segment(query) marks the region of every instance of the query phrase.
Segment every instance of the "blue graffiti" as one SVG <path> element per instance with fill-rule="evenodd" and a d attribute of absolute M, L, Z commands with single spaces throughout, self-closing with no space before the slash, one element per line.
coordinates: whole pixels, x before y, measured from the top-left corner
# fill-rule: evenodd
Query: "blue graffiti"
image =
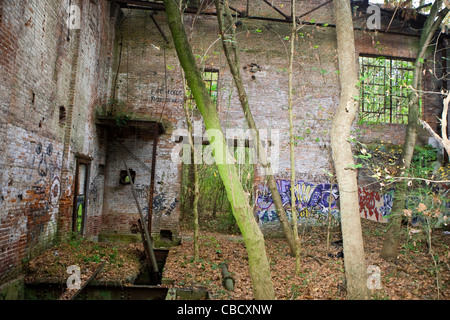
<path fill-rule="evenodd" d="M 335 219 L 339 219 L 339 213 L 337 209 L 337 202 L 339 194 L 337 185 L 325 184 L 314 184 L 301 181 L 297 181 L 294 186 L 295 204 L 299 220 L 310 219 L 314 219 L 319 222 L 325 221 L 330 210 L 332 215 Z M 271 193 L 267 186 L 261 186 L 256 197 L 256 203 L 258 208 L 257 217 L 261 223 L 276 222 L 279 220 Z M 283 206 L 289 219 L 291 219 L 291 183 L 287 180 L 277 180 L 277 186 L 279 191 Z"/>

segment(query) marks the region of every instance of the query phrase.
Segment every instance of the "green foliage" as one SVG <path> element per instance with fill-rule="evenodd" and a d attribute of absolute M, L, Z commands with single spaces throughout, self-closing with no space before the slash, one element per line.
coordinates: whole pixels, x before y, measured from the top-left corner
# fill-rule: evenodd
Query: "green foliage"
<path fill-rule="evenodd" d="M 359 168 L 363 168 L 368 171 L 370 176 L 379 180 L 382 185 L 395 181 L 392 174 L 398 171 L 402 167 L 400 162 L 402 151 L 402 146 L 389 143 L 391 142 L 386 143 L 382 141 L 378 144 L 367 145 L 359 142 L 354 138 L 348 140 L 354 144 L 356 151 L 354 156 L 361 165 Z M 437 158 L 437 150 L 431 146 L 416 146 L 415 149 L 410 169 L 406 171 L 407 176 L 424 179 L 432 179 L 435 167 L 435 162 Z M 441 168 L 441 173 L 445 170 Z"/>
<path fill-rule="evenodd" d="M 217 167 L 215 164 L 210 165 L 203 163 L 198 165 L 199 177 L 199 188 L 200 196 L 198 206 L 200 225 L 218 231 L 229 233 L 234 233 L 239 232 L 224 186 Z M 182 186 L 180 198 L 180 207 L 183 215 L 183 219 L 189 226 L 191 223 L 194 192 L 193 179 L 193 166 L 188 164 L 184 164 L 182 170 Z M 250 153 L 248 149 L 245 149 L 245 163 L 241 163 L 237 161 L 236 165 L 240 179 L 244 189 L 250 196 L 250 204 L 253 191 L 254 166 L 250 160 Z M 238 156 L 236 152 L 234 157 L 238 160 Z"/>
<path fill-rule="evenodd" d="M 305 125 L 303 122 L 301 126 L 296 126 L 296 131 L 294 135 L 294 145 L 298 145 L 299 142 L 310 141 L 310 142 L 314 142 L 319 145 L 320 145 L 320 143 L 324 141 L 323 138 L 319 137 L 314 135 L 320 133 L 316 132 L 313 134 L 311 127 Z M 322 137 L 327 135 L 328 132 L 324 129 L 321 133 L 323 134 Z"/>
<path fill-rule="evenodd" d="M 102 261 L 103 255 L 101 254 L 94 254 L 91 256 L 83 257 L 83 261 L 86 262 L 91 262 L 100 263 Z"/>
<path fill-rule="evenodd" d="M 232 212 L 231 211 L 231 206 L 229 206 L 229 208 L 227 212 L 223 214 L 219 215 L 218 220 L 217 227 L 217 231 L 227 233 L 236 234 L 234 233 L 239 233 L 239 229 L 236 223 L 236 221 Z"/>
<path fill-rule="evenodd" d="M 382 56 L 376 58 L 368 57 L 360 57 L 360 78 L 357 85 L 360 90 L 360 112 L 358 124 L 395 123 L 406 124 L 407 120 L 410 92 L 411 94 L 410 86 L 412 83 L 414 66 L 411 61 L 388 59 Z"/>
<path fill-rule="evenodd" d="M 429 231 L 436 227 L 440 227 L 448 223 L 447 216 L 450 212 L 447 206 L 448 197 L 444 188 L 439 188 L 439 184 L 430 182 L 437 177 L 442 180 L 448 179 L 450 175 L 450 166 L 443 167 L 436 171 L 435 166 L 438 150 L 429 145 L 423 146 L 416 146 L 410 167 L 400 178 L 395 175 L 399 170 L 401 166 L 400 159 L 401 159 L 402 147 L 397 145 L 383 143 L 371 145 L 366 145 L 354 140 L 350 141 L 354 144 L 356 150 L 355 154 L 359 167 L 367 171 L 369 175 L 377 180 L 380 184 L 382 188 L 391 186 L 395 186 L 397 196 L 405 197 L 407 206 L 403 212 L 404 219 L 415 222 L 419 221 L 424 230 L 422 242 L 431 242 L 431 238 L 426 237 Z M 417 242 L 420 240 L 417 234 L 414 239 L 414 250 L 417 250 Z M 410 244 L 406 243 L 404 249 L 412 250 Z M 406 183 L 398 183 L 403 181 Z"/>
<path fill-rule="evenodd" d="M 77 233 L 71 232 L 67 238 L 62 244 L 67 244 L 77 261 L 88 263 L 92 262 L 96 263 L 100 263 L 107 260 L 110 265 L 116 265 L 120 267 L 123 263 L 123 258 L 121 258 L 117 247 L 113 246 L 113 247 L 90 241 L 84 238 Z"/>
<path fill-rule="evenodd" d="M 221 246 L 218 240 L 213 236 L 208 236 L 210 237 L 202 237 L 208 240 L 204 244 L 209 247 L 214 248 L 216 253 L 221 253 Z"/>
<path fill-rule="evenodd" d="M 411 174 L 421 177 L 431 177 L 434 170 L 434 163 L 437 159 L 437 150 L 430 146 L 419 146 L 415 146 L 415 150 L 412 161 L 411 168 Z"/>
<path fill-rule="evenodd" d="M 216 105 L 218 101 L 218 99 L 219 75 L 217 71 L 203 71 L 202 76 L 204 80 L 205 85 L 206 89 L 210 94 L 212 100 Z M 188 108 L 191 110 L 196 108 L 196 106 L 194 98 L 192 94 L 191 90 L 187 84 L 186 85 L 186 92 L 185 92 L 187 99 Z M 200 57 L 202 56 L 198 55 L 196 56 Z"/>
<path fill-rule="evenodd" d="M 74 250 L 78 250 L 81 247 L 85 240 L 84 239 L 81 235 L 75 232 L 70 232 L 68 236 L 66 241 Z"/>

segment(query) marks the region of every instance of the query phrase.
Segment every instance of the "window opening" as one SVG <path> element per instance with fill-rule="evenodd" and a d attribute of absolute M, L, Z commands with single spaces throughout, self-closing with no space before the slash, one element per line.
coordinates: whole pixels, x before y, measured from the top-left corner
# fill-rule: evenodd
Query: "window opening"
<path fill-rule="evenodd" d="M 362 56 L 359 58 L 360 66 L 361 85 L 360 90 L 360 122 L 365 123 L 388 123 L 407 124 L 408 120 L 408 112 L 410 101 L 410 97 L 414 66 L 413 62 L 408 60 L 386 58 L 384 57 L 370 57 Z"/>

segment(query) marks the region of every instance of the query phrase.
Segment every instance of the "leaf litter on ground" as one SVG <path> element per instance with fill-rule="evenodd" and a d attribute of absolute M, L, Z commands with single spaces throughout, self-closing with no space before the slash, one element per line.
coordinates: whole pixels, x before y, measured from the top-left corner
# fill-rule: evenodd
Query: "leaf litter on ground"
<path fill-rule="evenodd" d="M 200 249 L 200 258 L 194 261 L 193 252 L 193 230 L 183 229 L 180 234 L 184 240 L 180 246 L 171 248 L 164 269 L 163 277 L 174 280 L 173 287 L 196 287 L 209 290 L 211 299 L 253 300 L 252 285 L 249 273 L 247 253 L 242 238 L 238 235 L 223 234 L 210 231 L 201 231 L 199 239 Z M 341 237 L 339 228 L 333 229 L 331 242 L 337 241 L 337 245 L 330 245 L 328 251 L 326 244 L 326 228 L 312 227 L 301 234 L 302 244 L 301 271 L 294 275 L 295 259 L 290 255 L 287 242 L 283 239 L 265 239 L 266 250 L 270 263 L 272 280 L 277 300 L 311 299 L 320 300 L 339 300 L 346 299 L 344 259 L 338 254 L 343 252 L 339 244 Z M 386 225 L 362 219 L 366 266 L 373 266 L 379 271 L 381 283 L 379 289 L 371 289 L 371 299 L 407 300 L 414 299 L 437 299 L 436 271 L 431 256 L 428 252 L 426 244 L 418 238 L 414 247 L 413 240 L 406 233 L 403 237 L 398 261 L 394 263 L 387 262 L 380 257 Z M 448 300 L 450 296 L 450 285 L 449 252 L 450 238 L 439 229 L 433 231 L 433 246 L 434 254 L 439 256 L 438 270 L 439 290 L 439 299 Z M 226 262 L 235 280 L 234 291 L 227 291 L 223 286 L 220 264 Z"/>
<path fill-rule="evenodd" d="M 366 265 L 379 268 L 382 288 L 371 291 L 372 299 L 408 300 L 413 299 L 437 299 L 437 283 L 439 283 L 439 299 L 448 300 L 450 296 L 450 251 L 450 236 L 437 229 L 433 231 L 433 255 L 438 258 L 435 266 L 428 250 L 428 246 L 421 233 L 413 234 L 403 233 L 399 257 L 396 263 L 389 263 L 380 258 L 380 254 L 386 225 L 362 219 Z M 183 240 L 181 245 L 170 248 L 166 263 L 163 270 L 163 277 L 173 280 L 173 284 L 162 286 L 182 288 L 197 288 L 209 290 L 211 299 L 253 300 L 252 284 L 248 268 L 248 259 L 245 245 L 241 236 L 237 234 L 225 234 L 212 231 L 201 231 L 199 240 L 200 246 L 200 257 L 196 261 L 193 256 L 193 233 L 191 229 L 184 228 L 179 232 Z M 346 299 L 344 260 L 338 254 L 343 248 L 331 244 L 327 250 L 325 228 L 316 227 L 301 231 L 302 254 L 300 274 L 294 274 L 295 260 L 289 253 L 289 248 L 286 241 L 280 238 L 266 238 L 266 251 L 270 263 L 272 280 L 277 300 L 295 300 L 314 299 L 318 300 L 339 299 Z M 94 280 L 131 285 L 140 271 L 144 255 L 142 243 L 137 243 L 125 245 L 93 242 L 82 238 L 62 243 L 47 250 L 30 261 L 26 267 L 25 282 L 54 282 L 65 283 L 68 277 L 67 267 L 73 265 L 80 266 L 82 285 L 105 261 L 105 266 Z M 234 291 L 226 291 L 222 284 L 221 263 L 227 263 L 228 269 L 235 281 Z M 339 228 L 333 228 L 331 242 L 342 240 Z M 68 299 L 75 291 L 69 290 L 62 295 L 60 299 Z"/>
<path fill-rule="evenodd" d="M 141 267 L 141 262 L 143 255 L 143 248 L 141 243 L 129 244 L 120 244 L 102 243 L 86 240 L 81 238 L 61 243 L 48 249 L 28 262 L 25 268 L 25 283 L 58 283 L 65 284 L 70 276 L 67 271 L 69 266 L 78 266 L 80 270 L 81 287 L 104 263 L 104 266 L 95 278 L 96 282 L 113 283 L 124 285 L 128 285 L 132 284 L 139 274 Z M 77 290 L 67 288 L 60 298 L 62 300 L 69 299 Z"/>

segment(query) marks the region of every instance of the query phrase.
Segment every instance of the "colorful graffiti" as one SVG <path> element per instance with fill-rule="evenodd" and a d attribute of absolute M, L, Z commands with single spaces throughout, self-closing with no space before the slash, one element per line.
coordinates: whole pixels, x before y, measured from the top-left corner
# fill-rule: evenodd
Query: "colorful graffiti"
<path fill-rule="evenodd" d="M 314 224 L 321 224 L 325 223 L 330 212 L 335 221 L 340 221 L 340 216 L 338 204 L 339 195 L 338 186 L 325 183 L 323 184 L 314 184 L 302 181 L 297 181 L 294 188 L 295 200 L 295 204 L 299 217 L 299 222 L 305 222 L 306 220 Z M 393 192 L 392 190 L 382 194 L 366 188 L 358 188 L 360 212 L 361 217 L 378 222 L 387 222 L 387 218 L 391 211 L 393 203 Z M 277 223 L 279 220 L 270 190 L 266 185 L 261 185 L 256 192 L 256 215 L 260 224 L 271 223 Z M 283 204 L 289 219 L 291 219 L 291 183 L 287 180 L 277 180 L 277 185 Z"/>
<path fill-rule="evenodd" d="M 392 190 L 388 191 L 387 193 L 381 194 L 375 191 L 365 188 L 358 188 L 359 197 L 359 201 L 360 211 L 361 216 L 367 219 L 379 222 L 386 223 L 388 220 L 387 216 L 390 214 L 393 204 L 394 191 Z"/>
<path fill-rule="evenodd" d="M 299 214 L 299 221 L 307 219 L 313 222 L 323 223 L 327 219 L 329 210 L 335 219 L 339 219 L 339 213 L 337 209 L 337 200 L 339 196 L 337 185 L 325 184 L 318 184 L 316 185 L 302 181 L 297 181 L 294 188 L 295 200 L 295 205 Z M 279 220 L 269 187 L 264 185 L 259 188 L 256 195 L 257 217 L 261 223 L 277 222 Z M 289 219 L 291 218 L 291 183 L 287 180 L 278 180 L 277 184 L 283 204 Z"/>

